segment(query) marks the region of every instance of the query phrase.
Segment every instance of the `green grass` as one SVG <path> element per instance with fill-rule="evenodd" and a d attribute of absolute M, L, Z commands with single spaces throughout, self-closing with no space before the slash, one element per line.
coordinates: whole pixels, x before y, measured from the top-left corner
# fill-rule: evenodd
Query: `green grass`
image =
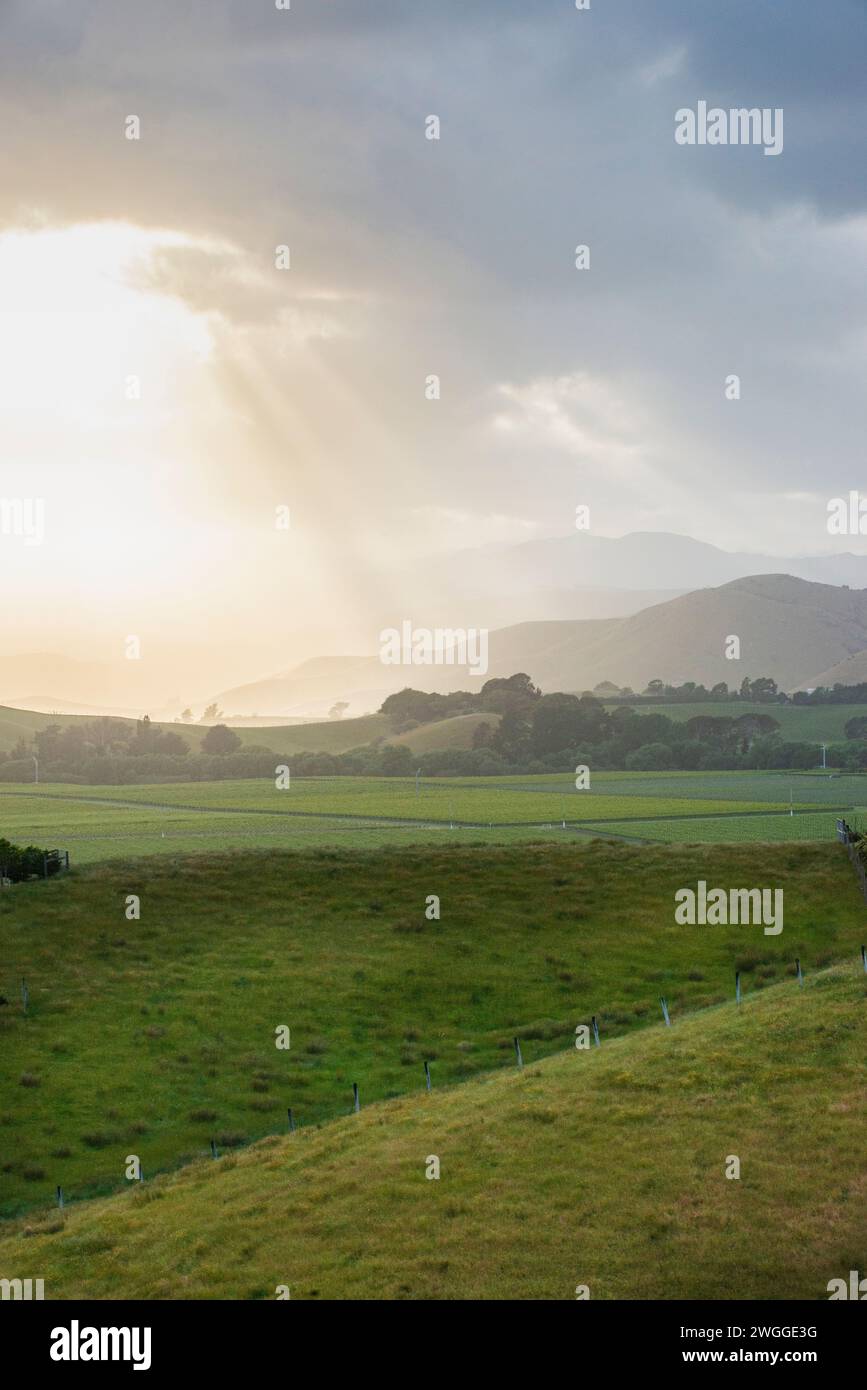
<path fill-rule="evenodd" d="M 265 746 L 286 754 L 309 751 L 345 752 L 388 735 L 392 724 L 386 715 L 374 714 L 351 719 L 317 722 L 307 724 L 242 727 L 235 730 L 244 747 Z M 54 724 L 64 727 L 91 722 L 95 716 L 46 714 L 0 706 L 0 751 L 10 751 L 22 736 L 29 743 L 34 733 Z M 197 752 L 209 726 L 199 724 L 163 723 L 155 722 L 162 729 L 178 733 L 187 740 L 192 751 Z M 118 718 L 117 722 L 134 727 L 135 719 Z"/>
<path fill-rule="evenodd" d="M 850 718 L 867 715 L 867 705 L 783 706 L 779 705 L 736 701 L 686 704 L 637 704 L 633 706 L 637 713 L 660 713 L 671 719 L 683 722 L 697 716 L 736 717 L 749 713 L 769 715 L 779 723 L 781 737 L 787 741 L 819 744 L 845 741 L 844 727 Z M 605 707 L 611 712 L 620 706 L 609 704 Z"/>
<path fill-rule="evenodd" d="M 484 844 L 595 834 L 678 841 L 725 842 L 745 839 L 832 838 L 837 813 L 853 817 L 857 806 L 867 803 L 867 781 L 864 777 L 769 773 L 599 773 L 592 776 L 592 790 L 576 792 L 573 773 L 497 778 L 423 779 L 417 795 L 414 779 L 362 778 L 293 778 L 289 790 L 278 791 L 270 779 L 124 786 L 27 785 L 0 784 L 0 834 L 18 843 L 32 843 L 69 850 L 75 865 L 140 855 L 236 849 L 341 845 L 365 847 L 472 839 Z M 824 814 L 788 817 L 789 796 L 794 809 Z"/>
<path fill-rule="evenodd" d="M 0 784 L 0 819 L 8 803 L 15 798 L 65 799 L 68 805 L 86 803 L 138 807 L 159 806 L 181 810 L 263 814 L 271 816 L 321 815 L 395 819 L 420 822 L 457 820 L 467 824 L 537 824 L 554 819 L 592 821 L 624 816 L 651 818 L 673 815 L 703 815 L 789 809 L 788 799 L 739 799 L 724 795 L 702 796 L 702 781 L 692 781 L 693 796 L 632 792 L 599 776 L 592 791 L 575 791 L 574 775 L 529 785 L 515 783 L 513 779 L 430 779 L 421 783 L 418 793 L 413 779 L 345 777 L 293 778 L 289 787 L 279 791 L 271 779 L 116 786 L 87 786 L 48 784 L 39 787 Z M 632 805 L 625 802 L 624 795 L 632 797 Z"/>
<path fill-rule="evenodd" d="M 518 1074 L 513 1067 L 455 1089 L 436 1087 L 288 1137 L 272 1138 L 241 1154 L 194 1163 L 175 1176 L 146 1181 L 120 1195 L 11 1225 L 0 1236 L 0 1276 L 44 1278 L 46 1298 L 267 1299 L 288 1284 L 292 1299 L 442 1299 L 573 1300 L 577 1284 L 589 1285 L 591 1299 L 826 1300 L 828 1280 L 864 1267 L 867 1202 L 863 1146 L 864 1058 L 867 1042 L 867 983 L 855 966 L 809 976 L 804 989 L 789 981 L 733 1003 L 617 1038 L 585 1053 L 571 1048 Z M 427 1157 L 440 1159 L 440 1181 L 425 1180 Z M 740 1180 L 724 1177 L 727 1157 L 740 1158 Z"/>
<path fill-rule="evenodd" d="M 493 732 L 499 724 L 501 717 L 497 714 L 471 713 L 420 725 L 408 732 L 390 737 L 388 742 L 409 747 L 414 754 L 420 755 L 431 752 L 458 749 L 466 750 L 473 747 L 473 736 L 480 725 L 487 725 Z"/>
<path fill-rule="evenodd" d="M 464 827 L 460 823 L 374 820 L 350 817 L 246 814 L 210 810 L 188 811 L 169 806 L 127 806 L 113 802 L 95 803 L 55 796 L 5 797 L 0 793 L 0 832 L 15 843 L 65 848 L 70 854 L 72 866 L 145 856 L 265 848 L 292 849 L 346 845 L 357 849 L 423 843 L 512 843 L 529 840 L 574 838 L 572 826 L 564 832 L 559 822 L 550 828 L 531 826 Z"/>
<path fill-rule="evenodd" d="M 417 1090 L 428 1058 L 438 1087 L 511 1065 L 513 1035 L 521 1036 L 527 1062 L 567 1047 L 576 1023 L 598 1014 L 607 1039 L 645 1026 L 656 1017 L 658 994 L 665 992 L 676 1015 L 727 999 L 737 967 L 751 991 L 788 976 L 798 955 L 809 969 L 858 953 L 865 909 L 850 864 L 840 846 L 633 847 L 594 840 L 581 844 L 274 852 L 149 859 L 80 870 L 60 880 L 19 886 L 0 895 L 0 1044 L 4 1059 L 0 1096 L 0 1210 L 7 1214 L 46 1201 L 59 1182 L 73 1199 L 121 1184 L 126 1154 L 137 1153 L 150 1176 L 203 1152 L 213 1135 L 224 1144 L 245 1142 L 282 1128 L 288 1104 L 306 1126 L 328 1120 L 351 1106 L 351 1083 L 358 1080 L 366 1102 Z M 760 927 L 675 928 L 674 892 L 702 877 L 725 886 L 783 887 L 786 925 L 780 937 L 765 937 Z M 273 1031 L 282 1023 L 292 1028 L 292 1050 L 277 1051 Z M 441 898 L 441 921 L 427 921 L 424 904 L 431 893 Z M 125 920 L 127 894 L 141 897 L 141 921 Z M 21 977 L 27 980 L 31 1002 L 26 1018 L 19 1005 Z"/>
<path fill-rule="evenodd" d="M 663 820 L 613 820 L 603 824 L 588 824 L 586 832 L 601 835 L 622 835 L 626 837 L 669 843 L 687 844 L 711 844 L 757 842 L 831 841 L 836 839 L 836 817 L 834 811 L 818 812 L 812 811 L 807 813 L 763 815 L 739 815 Z M 845 818 L 852 828 L 858 830 L 865 828 L 865 813 L 845 811 Z"/>

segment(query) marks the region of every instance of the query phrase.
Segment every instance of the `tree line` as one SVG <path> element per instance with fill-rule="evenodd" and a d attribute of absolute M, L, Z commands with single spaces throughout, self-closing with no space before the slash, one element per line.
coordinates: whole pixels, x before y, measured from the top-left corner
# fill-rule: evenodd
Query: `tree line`
<path fill-rule="evenodd" d="M 698 714 L 684 721 L 619 702 L 607 706 L 596 694 L 543 693 L 526 673 L 488 680 L 479 692 L 436 693 L 407 689 L 387 697 L 379 711 L 388 718 L 389 731 L 372 742 L 346 752 L 284 752 L 257 744 L 243 745 L 237 733 L 223 724 L 209 727 L 195 753 L 181 734 L 143 719 L 134 723 L 111 718 L 82 720 L 65 728 L 53 723 L 0 758 L 0 780 L 16 782 L 33 780 L 32 756 L 38 756 L 40 780 L 99 785 L 273 777 L 277 766 L 286 763 L 297 776 L 363 775 L 408 776 L 420 770 L 425 776 L 534 774 L 585 765 L 600 771 L 811 769 L 819 763 L 816 743 L 784 740 L 771 709 L 738 712 L 734 701 L 731 715 Z M 414 754 L 408 745 L 391 740 L 422 725 L 469 713 L 491 716 L 478 720 L 471 747 Z M 830 767 L 854 771 L 867 767 L 867 716 L 848 721 L 845 741 L 828 748 L 827 761 Z"/>

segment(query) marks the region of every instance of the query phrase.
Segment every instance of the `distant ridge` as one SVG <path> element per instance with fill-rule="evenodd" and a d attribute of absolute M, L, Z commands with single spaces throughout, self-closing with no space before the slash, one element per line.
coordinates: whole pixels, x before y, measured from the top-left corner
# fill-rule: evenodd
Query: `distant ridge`
<path fill-rule="evenodd" d="M 545 690 L 584 691 L 605 680 L 641 692 L 652 678 L 678 684 L 689 680 L 709 686 L 724 681 L 734 689 L 748 676 L 771 675 L 782 689 L 792 690 L 819 683 L 815 677 L 867 651 L 867 591 L 812 582 L 785 574 L 751 575 L 716 587 L 698 590 L 621 618 L 525 622 L 490 632 L 488 673 L 472 682 L 465 669 L 441 666 L 386 667 L 375 657 L 336 657 L 307 662 L 279 676 L 219 694 L 220 705 L 235 712 L 289 713 L 306 704 L 324 715 L 331 700 L 348 700 L 354 713 L 377 708 L 386 694 L 409 685 L 427 690 L 478 689 L 485 678 L 525 671 Z M 725 655 L 727 639 L 733 635 L 740 639 L 740 660 L 728 660 Z"/>

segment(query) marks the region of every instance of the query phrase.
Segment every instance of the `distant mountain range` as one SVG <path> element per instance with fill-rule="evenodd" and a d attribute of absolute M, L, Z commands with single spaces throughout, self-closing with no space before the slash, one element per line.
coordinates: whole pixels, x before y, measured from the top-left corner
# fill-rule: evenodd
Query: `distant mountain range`
<path fill-rule="evenodd" d="M 506 546 L 489 546 L 455 553 L 442 568 L 438 580 L 448 583 L 466 599 L 493 593 L 521 600 L 544 588 L 555 590 L 594 589 L 688 592 L 699 588 L 720 586 L 737 579 L 762 574 L 784 574 L 818 583 L 867 587 L 867 556 L 845 553 L 814 557 L 786 557 L 728 552 L 693 538 L 662 532 L 631 533 L 619 538 L 608 538 L 578 531 L 572 534 Z M 409 578 L 404 592 L 411 596 L 416 585 Z M 513 615 L 512 622 L 540 614 Z M 573 613 L 573 617 L 609 615 Z M 547 610 L 547 617 L 563 616 Z"/>
<path fill-rule="evenodd" d="M 517 669 L 527 669 L 544 689 L 590 689 L 603 679 L 640 691 L 654 677 L 673 684 L 691 680 L 709 685 L 725 680 L 730 687 L 739 685 L 744 676 L 770 675 L 786 690 L 816 686 L 831 669 L 867 650 L 867 589 L 853 590 L 777 574 L 750 576 L 716 588 L 696 591 L 623 619 L 589 623 L 528 624 L 490 634 L 491 674 L 507 674 Z M 733 636 L 740 640 L 740 659 L 726 659 L 726 641 Z"/>
<path fill-rule="evenodd" d="M 828 683 L 828 672 L 867 668 L 867 590 L 815 583 L 781 574 L 747 576 L 715 588 L 689 593 L 624 618 L 519 623 L 490 633 L 488 678 L 526 671 L 545 690 L 584 691 L 605 680 L 640 691 L 655 677 L 672 684 L 692 680 L 709 686 L 721 681 L 736 688 L 745 676 L 770 675 L 787 691 Z M 285 714 L 307 703 L 311 713 L 325 713 L 324 704 L 339 698 L 348 702 L 353 714 L 378 707 L 385 695 L 408 685 L 425 689 L 479 688 L 464 668 L 441 666 L 383 666 L 376 656 L 315 659 L 276 677 L 220 693 L 219 702 L 228 712 Z M 726 659 L 726 643 L 731 636 L 740 639 L 740 659 Z"/>
<path fill-rule="evenodd" d="M 490 632 L 489 675 L 507 675 L 524 668 L 546 689 L 586 689 L 605 679 L 638 688 L 653 678 L 738 684 L 744 675 L 772 674 L 783 687 L 850 680 L 867 668 L 857 657 L 867 646 L 859 615 L 867 580 L 867 556 L 848 554 L 787 558 L 728 552 L 689 537 L 653 532 L 607 538 L 578 533 L 506 546 L 488 546 L 420 559 L 409 573 L 359 577 L 359 592 L 370 593 L 353 647 L 364 655 L 319 655 L 281 668 L 280 653 L 293 648 L 292 632 L 275 637 L 273 656 L 244 652 L 224 636 L 219 654 L 202 642 L 163 662 L 102 661 L 55 654 L 0 654 L 0 703 L 67 713 L 124 713 L 171 719 L 187 704 L 199 712 L 214 699 L 229 717 L 322 718 L 339 699 L 353 716 L 376 709 L 386 695 L 408 683 L 443 690 L 474 685 L 458 668 L 384 667 L 378 659 L 379 631 L 407 620 L 428 628 L 487 628 Z M 272 662 L 275 675 L 221 688 L 224 672 L 267 671 Z M 725 661 L 719 629 L 742 638 L 741 663 Z M 176 672 L 170 683 L 158 671 Z"/>

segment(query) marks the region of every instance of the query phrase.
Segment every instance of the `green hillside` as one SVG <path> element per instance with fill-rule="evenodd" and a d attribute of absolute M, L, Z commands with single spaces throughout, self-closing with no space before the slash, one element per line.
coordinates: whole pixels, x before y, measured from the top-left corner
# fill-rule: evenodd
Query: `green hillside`
<path fill-rule="evenodd" d="M 373 714 L 352 719 L 336 720 L 310 724 L 240 727 L 235 730 L 244 746 L 266 746 L 280 752 L 291 753 L 306 751 L 344 752 L 368 743 L 388 733 L 391 724 L 385 715 Z M 91 722 L 95 716 L 46 714 L 0 706 L 0 751 L 10 751 L 22 736 L 29 742 L 35 732 L 56 723 L 62 727 Z M 159 728 L 181 734 L 188 742 L 192 751 L 198 751 L 208 725 L 172 723 L 158 723 Z M 135 720 L 118 718 L 117 723 L 133 725 Z"/>
<path fill-rule="evenodd" d="M 635 704 L 636 713 L 656 713 L 681 722 L 700 716 L 736 718 L 745 714 L 759 714 L 768 715 L 780 724 L 779 734 L 785 741 L 800 742 L 813 742 L 817 744 L 817 764 L 822 759 L 818 746 L 821 742 L 832 743 L 845 741 L 844 726 L 851 718 L 867 716 L 867 705 L 827 705 L 805 706 L 765 704 L 743 701 L 708 702 Z M 610 711 L 617 709 L 619 705 L 610 703 L 605 706 Z"/>
<path fill-rule="evenodd" d="M 462 1085 L 374 1105 L 325 1126 L 265 1140 L 245 1153 L 197 1162 L 173 1177 L 147 1181 L 120 1195 L 6 1227 L 0 1238 L 0 1276 L 43 1277 L 48 1298 L 184 1298 L 270 1299 L 282 1285 L 297 1299 L 570 1299 L 586 1284 L 592 1299 L 826 1299 L 829 1279 L 863 1268 L 867 1227 L 867 1177 L 863 1141 L 863 1060 L 867 1043 L 867 977 L 849 964 L 809 978 L 802 990 L 792 981 L 676 1021 L 671 1029 L 657 1024 L 583 1052 L 565 1044 L 557 1057 Z M 739 1180 L 724 1176 L 731 1154 L 741 1161 Z M 432 1155 L 440 1160 L 439 1180 L 425 1178 Z"/>
<path fill-rule="evenodd" d="M 357 1080 L 366 1102 L 414 1091 L 429 1059 L 438 1087 L 511 1064 L 513 1035 L 521 1036 L 527 1062 L 567 1047 L 576 1023 L 596 1013 L 607 1039 L 653 1022 L 663 991 L 677 1015 L 730 998 L 736 968 L 750 992 L 791 975 L 796 955 L 808 970 L 855 955 L 864 936 L 864 905 L 845 852 L 838 846 L 635 847 L 592 840 L 582 844 L 241 853 L 111 864 L 0 892 L 0 1042 L 2 1048 L 0 1212 L 43 1206 L 59 1182 L 73 1198 L 122 1184 L 125 1156 L 136 1152 L 150 1176 L 204 1151 L 212 1137 L 231 1148 L 281 1128 L 290 1104 L 306 1126 L 344 1113 Z M 765 936 L 760 927 L 675 928 L 674 892 L 700 878 L 730 885 L 767 885 L 785 889 L 785 925 L 781 936 Z M 291 1028 L 291 1049 L 277 1050 L 274 1029 L 283 1023 Z M 141 920 L 125 919 L 127 894 L 141 897 Z M 424 915 L 430 894 L 441 897 L 441 920 Z M 22 977 L 30 990 L 27 1016 L 19 1004 Z"/>
<path fill-rule="evenodd" d="M 480 725 L 487 724 L 493 732 L 500 721 L 500 715 L 491 713 L 474 713 L 452 717 L 421 725 L 405 733 L 389 738 L 389 743 L 406 744 L 416 755 L 430 752 L 472 748 L 474 734 Z"/>

